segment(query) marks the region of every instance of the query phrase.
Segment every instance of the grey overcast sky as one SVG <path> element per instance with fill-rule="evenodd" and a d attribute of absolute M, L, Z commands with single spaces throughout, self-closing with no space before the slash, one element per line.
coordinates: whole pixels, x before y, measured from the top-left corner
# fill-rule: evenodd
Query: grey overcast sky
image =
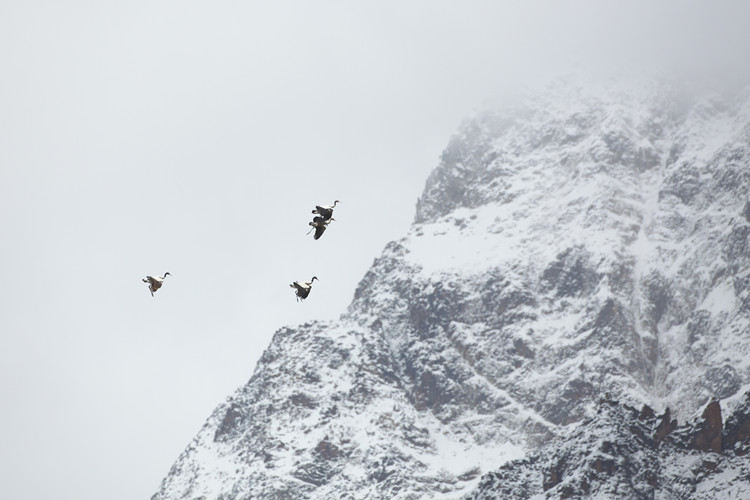
<path fill-rule="evenodd" d="M 461 118 L 527 84 L 581 67 L 631 69 L 677 69 L 691 74 L 745 76 L 750 63 L 750 1 L 693 1 L 412 1 L 334 2 L 176 1 L 6 0 L 0 3 L 0 262 L 0 499 L 128 500 L 149 498 L 170 466 L 217 404 L 250 378 L 258 358 L 278 327 L 339 316 L 350 302 L 355 286 L 384 245 L 406 231 L 425 180 Z M 332 228 L 317 243 L 306 235 L 313 205 L 341 200 Z M 321 278 L 306 304 L 297 304 L 288 283 L 316 275 Z M 167 271 L 173 274 L 153 299 L 140 278 Z"/>

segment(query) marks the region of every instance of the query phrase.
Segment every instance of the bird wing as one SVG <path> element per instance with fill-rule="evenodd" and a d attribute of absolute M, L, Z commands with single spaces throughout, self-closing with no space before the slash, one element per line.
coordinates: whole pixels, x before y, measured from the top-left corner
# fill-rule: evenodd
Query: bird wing
<path fill-rule="evenodd" d="M 162 285 L 162 280 L 155 278 L 151 276 L 147 276 L 143 281 L 149 284 L 149 289 L 152 293 L 158 290 Z"/>
<path fill-rule="evenodd" d="M 301 299 L 305 299 L 309 294 L 311 287 L 306 283 L 300 283 L 295 281 L 289 286 L 296 289 L 296 296 Z"/>
<path fill-rule="evenodd" d="M 312 213 L 317 213 L 322 216 L 323 219 L 327 221 L 331 218 L 333 212 L 333 208 L 331 207 L 316 206 L 316 210 Z"/>
<path fill-rule="evenodd" d="M 318 225 L 320 226 L 316 226 L 315 234 L 314 235 L 314 239 L 317 240 L 322 236 L 326 229 L 326 225 Z"/>

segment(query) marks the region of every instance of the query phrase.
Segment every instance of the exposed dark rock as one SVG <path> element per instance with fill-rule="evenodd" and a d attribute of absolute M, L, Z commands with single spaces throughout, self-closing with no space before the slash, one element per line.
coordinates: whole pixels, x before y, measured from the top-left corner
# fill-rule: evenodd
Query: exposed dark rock
<path fill-rule="evenodd" d="M 616 471 L 616 467 L 614 459 L 603 459 L 599 457 L 590 465 L 596 472 L 601 473 L 603 472 L 609 475 L 613 475 Z"/>
<path fill-rule="evenodd" d="M 579 421 L 584 416 L 586 408 L 585 402 L 589 401 L 595 393 L 595 388 L 591 383 L 585 380 L 575 379 L 568 382 L 563 389 L 562 395 L 555 405 L 550 406 L 547 410 L 543 411 L 544 416 L 550 421 L 560 425 L 567 425 L 573 422 Z"/>
<path fill-rule="evenodd" d="M 664 182 L 664 186 L 659 193 L 659 197 L 660 201 L 671 195 L 677 197 L 683 204 L 691 204 L 696 196 L 701 190 L 702 184 L 700 178 L 700 171 L 696 168 L 689 168 L 685 166 L 679 169 L 679 173 L 676 173 L 666 178 Z"/>
<path fill-rule="evenodd" d="M 596 286 L 599 280 L 599 276 L 588 261 L 589 257 L 586 251 L 580 247 L 568 249 L 564 252 L 557 255 L 557 259 L 543 272 L 541 286 L 543 291 L 554 290 L 557 297 L 576 297 L 592 291 Z"/>
<path fill-rule="evenodd" d="M 645 293 L 648 300 L 648 315 L 651 320 L 648 325 L 655 331 L 658 324 L 667 310 L 673 294 L 672 287 L 668 280 L 664 276 L 657 272 L 652 272 L 644 282 L 646 287 Z"/>
<path fill-rule="evenodd" d="M 701 379 L 702 384 L 706 387 L 709 392 L 719 399 L 724 399 L 733 395 L 739 391 L 742 385 L 742 378 L 732 366 L 726 364 L 721 366 L 716 366 L 708 368 Z"/>
<path fill-rule="evenodd" d="M 317 404 L 314 400 L 307 395 L 303 393 L 296 393 L 291 396 L 290 401 L 293 405 L 310 409 L 316 408 Z"/>
<path fill-rule="evenodd" d="M 543 490 L 546 491 L 558 485 L 562 481 L 565 469 L 565 465 L 564 461 L 560 461 L 551 467 L 545 470 L 542 485 Z"/>
<path fill-rule="evenodd" d="M 296 468 L 292 475 L 299 480 L 315 486 L 320 486 L 328 481 L 337 471 L 337 470 L 327 464 L 327 462 L 321 461 L 317 461 L 315 462 L 305 463 Z"/>
<path fill-rule="evenodd" d="M 334 444 L 327 438 L 319 442 L 314 451 L 317 456 L 322 460 L 329 461 L 341 458 L 345 455 L 342 450 Z"/>
<path fill-rule="evenodd" d="M 721 410 L 719 402 L 714 400 L 707 405 L 702 414 L 702 420 L 698 425 L 692 442 L 694 447 L 702 452 L 711 451 L 717 453 L 721 453 L 722 449 L 722 423 Z"/>
<path fill-rule="evenodd" d="M 460 475 L 456 477 L 460 481 L 468 481 L 473 479 L 480 475 L 481 471 L 479 467 L 474 467 Z"/>
<path fill-rule="evenodd" d="M 729 263 L 734 263 L 740 261 L 746 261 L 750 256 L 750 225 L 743 225 L 735 227 L 731 232 L 724 247 L 725 257 Z"/>
<path fill-rule="evenodd" d="M 656 429 L 654 433 L 654 439 L 657 444 L 663 441 L 677 426 L 677 421 L 671 419 L 670 413 L 670 409 L 666 408 L 665 412 L 662 416 Z"/>
<path fill-rule="evenodd" d="M 731 416 L 727 420 L 724 429 L 724 434 L 722 442 L 725 450 L 732 451 L 738 455 L 743 456 L 750 453 L 750 392 L 745 394 L 743 402 Z"/>
<path fill-rule="evenodd" d="M 535 357 L 535 353 L 530 347 L 526 345 L 522 339 L 517 338 L 513 340 L 513 352 L 525 358 L 534 359 Z"/>
<path fill-rule="evenodd" d="M 227 437 L 233 435 L 236 429 L 243 422 L 244 416 L 242 408 L 236 404 L 231 404 L 225 414 L 214 435 L 214 441 L 222 441 Z"/>
<path fill-rule="evenodd" d="M 639 420 L 646 420 L 653 419 L 655 416 L 654 410 L 650 407 L 648 405 L 644 405 L 639 415 Z"/>

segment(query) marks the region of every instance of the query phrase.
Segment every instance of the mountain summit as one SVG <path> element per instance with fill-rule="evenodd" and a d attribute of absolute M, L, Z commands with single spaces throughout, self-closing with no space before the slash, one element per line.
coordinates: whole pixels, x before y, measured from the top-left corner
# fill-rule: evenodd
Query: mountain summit
<path fill-rule="evenodd" d="M 520 102 L 467 119 L 451 139 L 418 202 L 414 224 L 403 238 L 388 244 L 357 287 L 351 305 L 338 321 L 310 323 L 278 330 L 248 383 L 216 409 L 167 475 L 153 499 L 410 499 L 501 498 L 495 477 L 536 485 L 512 491 L 563 497 L 577 494 L 558 472 L 557 482 L 535 477 L 553 469 L 528 465 L 539 450 L 561 458 L 569 436 L 623 435 L 615 426 L 645 404 L 642 431 L 650 436 L 663 412 L 670 431 L 681 427 L 670 419 L 693 422 L 714 397 L 742 427 L 743 396 L 750 384 L 750 91 L 730 96 L 657 83 L 587 87 L 565 82 L 530 95 Z M 670 477 L 643 480 L 654 491 L 666 491 Z M 678 447 L 693 429 L 672 436 L 669 446 Z M 600 456 L 599 469 L 607 467 L 615 452 Z M 622 490 L 625 496 L 639 497 L 641 490 Z M 699 453 L 716 452 L 710 445 Z"/>

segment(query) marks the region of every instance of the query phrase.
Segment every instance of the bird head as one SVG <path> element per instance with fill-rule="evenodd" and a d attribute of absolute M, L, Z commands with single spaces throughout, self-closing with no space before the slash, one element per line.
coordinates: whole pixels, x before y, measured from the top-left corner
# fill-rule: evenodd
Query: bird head
<path fill-rule="evenodd" d="M 172 275 L 168 272 L 165 272 L 164 274 L 164 278 L 165 277 L 169 275 Z"/>
<path fill-rule="evenodd" d="M 315 276 L 314 276 L 311 281 L 311 283 L 315 281 L 316 280 L 320 280 Z"/>

